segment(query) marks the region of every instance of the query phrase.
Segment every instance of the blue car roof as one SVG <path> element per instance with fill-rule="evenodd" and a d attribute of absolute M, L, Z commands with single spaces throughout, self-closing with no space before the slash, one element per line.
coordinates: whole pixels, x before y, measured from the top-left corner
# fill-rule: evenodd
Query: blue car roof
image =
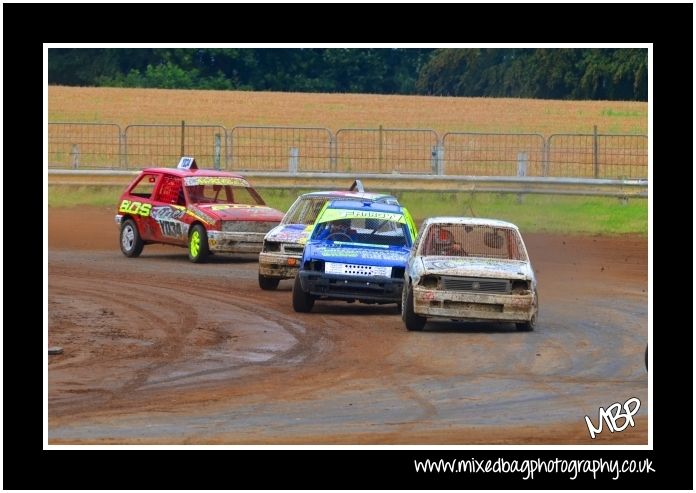
<path fill-rule="evenodd" d="M 402 208 L 400 206 L 381 203 L 369 202 L 364 202 L 348 200 L 343 200 L 339 201 L 330 201 L 327 208 L 336 209 L 361 210 L 370 210 L 378 212 L 394 213 L 401 214 L 403 213 Z"/>

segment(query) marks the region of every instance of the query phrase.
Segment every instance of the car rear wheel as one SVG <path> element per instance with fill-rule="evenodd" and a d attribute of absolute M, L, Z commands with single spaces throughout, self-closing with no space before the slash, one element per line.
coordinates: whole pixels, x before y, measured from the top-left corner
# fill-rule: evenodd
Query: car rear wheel
<path fill-rule="evenodd" d="M 120 244 L 121 250 L 126 257 L 136 257 L 140 255 L 144 246 L 144 242 L 140 236 L 135 222 L 131 219 L 127 219 L 121 224 L 120 239 Z"/>
<path fill-rule="evenodd" d="M 303 291 L 300 280 L 299 274 L 297 274 L 294 281 L 292 294 L 293 308 L 295 312 L 304 313 L 310 312 L 314 304 L 315 299 L 314 296 L 307 292 Z"/>
<path fill-rule="evenodd" d="M 191 229 L 189 234 L 188 255 L 190 261 L 194 263 L 201 263 L 205 261 L 209 254 L 209 248 L 207 234 L 205 228 L 199 224 L 195 224 Z"/>
<path fill-rule="evenodd" d="M 402 318 L 408 331 L 422 331 L 426 323 L 427 318 L 419 315 L 414 312 L 413 293 L 411 285 L 406 285 L 404 288 L 402 304 Z"/>
<path fill-rule="evenodd" d="M 278 287 L 280 279 L 271 277 L 264 276 L 258 273 L 258 281 L 259 285 L 262 290 L 274 290 Z"/>

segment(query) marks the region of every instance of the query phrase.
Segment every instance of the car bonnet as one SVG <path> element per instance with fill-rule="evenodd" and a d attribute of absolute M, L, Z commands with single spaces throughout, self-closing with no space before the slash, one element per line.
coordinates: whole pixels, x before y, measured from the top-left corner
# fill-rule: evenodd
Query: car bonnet
<path fill-rule="evenodd" d="M 506 260 L 483 258 L 461 257 L 427 256 L 421 258 L 424 270 L 424 274 L 451 275 L 455 276 L 472 277 L 500 278 L 511 279 L 531 279 L 532 276 L 531 267 L 528 262 L 515 260 Z"/>
<path fill-rule="evenodd" d="M 363 265 L 388 266 L 405 266 L 410 252 L 409 247 L 391 246 L 384 248 L 369 246 L 352 245 L 349 243 L 343 243 L 330 245 L 319 242 L 312 242 L 307 245 L 304 256 L 305 260 L 321 260 L 333 262 L 352 263 Z"/>
<path fill-rule="evenodd" d="M 307 240 L 313 229 L 313 225 L 295 224 L 287 224 L 283 225 L 280 225 L 269 231 L 265 238 L 265 241 L 304 244 Z"/>

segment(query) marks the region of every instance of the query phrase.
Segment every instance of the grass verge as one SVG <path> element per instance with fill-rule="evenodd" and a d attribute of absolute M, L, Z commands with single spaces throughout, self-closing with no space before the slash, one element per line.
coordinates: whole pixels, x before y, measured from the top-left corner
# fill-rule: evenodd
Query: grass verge
<path fill-rule="evenodd" d="M 572 234 L 635 234 L 648 235 L 648 200 L 633 198 L 625 202 L 616 198 L 600 197 L 539 195 L 531 194 L 527 195 L 459 192 L 431 192 L 405 191 L 394 193 L 402 204 L 408 208 L 418 224 L 427 217 L 444 215 L 449 216 L 469 216 L 494 218 L 509 221 L 519 226 L 522 232 L 542 232 Z M 118 198 L 123 190 L 123 186 L 79 186 L 49 185 L 48 190 L 48 207 L 111 206 L 115 209 Z M 306 191 L 280 189 L 264 189 L 259 190 L 269 206 L 286 211 L 299 194 Z"/>

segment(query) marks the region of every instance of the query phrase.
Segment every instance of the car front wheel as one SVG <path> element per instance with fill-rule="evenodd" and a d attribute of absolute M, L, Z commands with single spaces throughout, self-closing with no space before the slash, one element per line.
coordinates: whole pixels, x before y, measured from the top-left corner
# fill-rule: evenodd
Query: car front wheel
<path fill-rule="evenodd" d="M 305 313 L 310 312 L 314 304 L 315 298 L 310 293 L 303 291 L 300 280 L 299 274 L 297 274 L 293 285 L 292 298 L 294 312 Z"/>
<path fill-rule="evenodd" d="M 259 285 L 262 290 L 274 290 L 278 287 L 280 279 L 271 277 L 263 276 L 265 275 L 258 274 L 258 281 Z"/>
<path fill-rule="evenodd" d="M 528 322 L 516 323 L 516 327 L 518 331 L 529 332 L 535 329 L 538 313 L 538 294 L 535 289 L 534 295 L 535 294 L 535 305 L 536 310 L 531 318 Z"/>
<path fill-rule="evenodd" d="M 402 318 L 408 331 L 419 331 L 423 330 L 427 320 L 426 318 L 415 313 L 414 311 L 413 294 L 412 287 L 410 284 L 404 286 L 402 305 Z"/>
<path fill-rule="evenodd" d="M 144 242 L 140 236 L 135 222 L 131 219 L 127 219 L 122 223 L 120 234 L 120 246 L 123 254 L 128 257 L 136 257 L 140 255 L 144 246 Z"/>
<path fill-rule="evenodd" d="M 197 224 L 192 227 L 189 235 L 188 256 L 190 261 L 194 263 L 201 263 L 205 261 L 209 254 L 209 248 L 207 234 L 205 229 L 201 224 Z"/>

